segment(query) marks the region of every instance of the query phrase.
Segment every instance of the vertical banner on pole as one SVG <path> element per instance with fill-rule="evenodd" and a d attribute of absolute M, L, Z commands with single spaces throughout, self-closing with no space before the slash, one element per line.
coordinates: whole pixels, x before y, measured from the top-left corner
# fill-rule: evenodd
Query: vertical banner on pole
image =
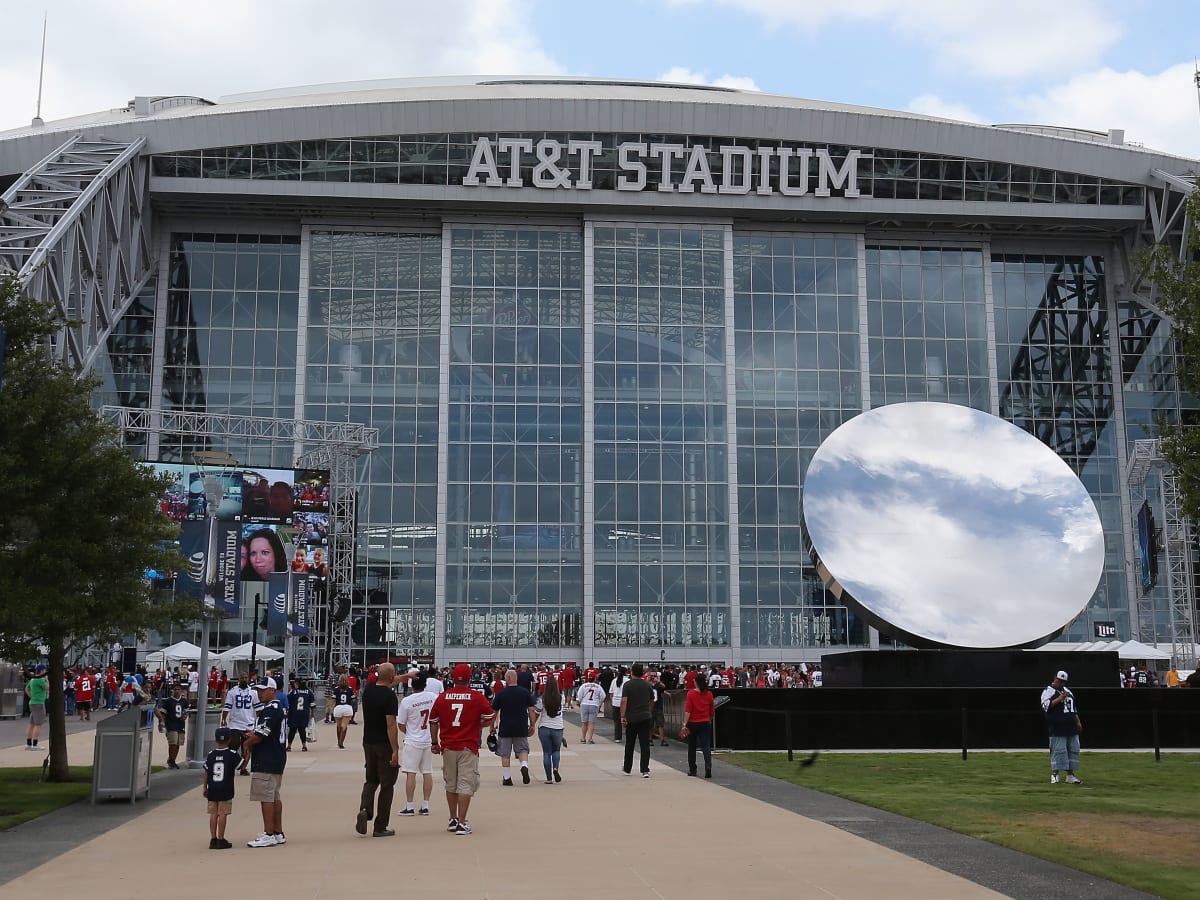
<path fill-rule="evenodd" d="M 216 526 L 218 554 L 217 559 L 217 582 L 211 587 L 216 609 L 220 614 L 237 615 L 240 608 L 240 596 L 239 587 L 241 564 L 241 542 L 239 525 L 235 522 L 218 521 Z"/>
<path fill-rule="evenodd" d="M 268 601 L 266 634 L 271 635 L 285 635 L 287 631 L 287 614 L 289 595 L 289 573 L 271 573 L 268 582 Z"/>
<path fill-rule="evenodd" d="M 176 591 L 197 600 L 202 599 L 204 593 L 207 559 L 209 524 L 206 520 L 181 522 L 180 551 L 187 561 L 186 569 L 176 577 Z"/>
<path fill-rule="evenodd" d="M 313 579 L 306 573 L 291 572 L 289 576 L 290 587 L 287 625 L 289 634 L 296 636 L 305 636 L 309 634 L 309 600 L 312 588 Z"/>

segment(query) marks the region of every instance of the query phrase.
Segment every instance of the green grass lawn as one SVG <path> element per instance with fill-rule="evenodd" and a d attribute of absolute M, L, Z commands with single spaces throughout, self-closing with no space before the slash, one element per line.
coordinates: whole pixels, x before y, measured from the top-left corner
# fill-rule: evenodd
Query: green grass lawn
<path fill-rule="evenodd" d="M 926 822 L 1059 863 L 1163 897 L 1200 899 L 1200 754 L 1165 754 L 1157 764 L 1150 753 L 1084 753 L 1081 763 L 1082 785 L 1049 784 L 1049 753 L 974 753 L 965 762 L 956 754 L 824 754 L 814 766 L 802 767 L 775 753 L 736 753 L 722 756 L 728 762 L 770 776 Z"/>
<path fill-rule="evenodd" d="M 60 808 L 90 797 L 92 786 L 92 766 L 70 766 L 71 781 L 63 783 L 42 782 L 42 768 L 38 767 L 0 768 L 0 831 L 41 816 Z"/>

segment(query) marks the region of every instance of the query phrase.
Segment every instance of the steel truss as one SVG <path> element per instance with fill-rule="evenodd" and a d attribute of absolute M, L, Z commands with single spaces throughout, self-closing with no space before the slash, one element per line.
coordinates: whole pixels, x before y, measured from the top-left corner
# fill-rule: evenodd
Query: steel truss
<path fill-rule="evenodd" d="M 293 443 L 297 468 L 328 468 L 330 472 L 331 504 L 330 527 L 330 574 L 323 598 L 314 596 L 314 610 L 308 636 L 294 638 L 291 660 L 296 671 L 312 674 L 323 672 L 329 665 L 348 660 L 351 640 L 349 619 L 333 622 L 335 613 L 344 596 L 348 602 L 356 585 L 357 460 L 379 448 L 379 429 L 353 423 L 344 423 L 104 406 L 100 415 L 116 427 L 124 446 L 126 434 L 187 435 L 208 446 L 212 438 L 256 438 L 265 441 L 289 441 Z"/>
<path fill-rule="evenodd" d="M 1161 484 L 1162 504 L 1162 549 L 1166 567 L 1173 665 L 1188 664 L 1196 642 L 1196 615 L 1193 600 L 1193 530 L 1191 522 L 1182 512 L 1182 497 L 1178 473 L 1165 462 L 1158 439 L 1133 441 L 1127 476 L 1134 509 L 1139 508 L 1148 497 L 1147 483 L 1152 470 L 1158 470 Z M 1154 605 L 1146 591 L 1138 596 L 1138 639 L 1148 643 L 1156 643 Z M 1133 526 L 1133 546 L 1138 544 L 1136 520 Z"/>
<path fill-rule="evenodd" d="M 129 142 L 85 141 L 77 134 L 21 176 L 0 198 L 0 270 L 15 273 L 29 295 L 52 301 L 65 324 L 50 345 L 55 358 L 84 371 L 90 370 L 115 325 L 154 272 L 150 235 L 149 168 L 147 159 L 141 155 L 145 137 Z"/>

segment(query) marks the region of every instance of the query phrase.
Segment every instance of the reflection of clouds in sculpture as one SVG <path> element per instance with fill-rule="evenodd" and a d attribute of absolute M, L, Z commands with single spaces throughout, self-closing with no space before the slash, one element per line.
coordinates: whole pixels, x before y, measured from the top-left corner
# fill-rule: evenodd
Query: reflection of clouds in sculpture
<path fill-rule="evenodd" d="M 851 420 L 832 434 L 815 455 L 804 482 L 804 520 L 818 555 L 833 576 L 866 611 L 915 639 L 966 647 L 1001 647 L 1035 643 L 1059 632 L 1083 607 L 1094 590 L 1103 566 L 1103 530 L 1091 498 L 1069 467 L 1043 444 L 1010 424 L 980 412 L 946 404 L 914 403 L 885 407 Z"/>

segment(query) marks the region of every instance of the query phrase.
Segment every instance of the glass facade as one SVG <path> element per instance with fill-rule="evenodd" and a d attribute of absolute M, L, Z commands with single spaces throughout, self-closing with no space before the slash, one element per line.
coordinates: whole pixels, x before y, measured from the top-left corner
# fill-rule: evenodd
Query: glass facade
<path fill-rule="evenodd" d="M 376 657 L 397 652 L 407 655 L 431 655 L 435 641 L 435 584 L 441 253 L 441 234 L 388 231 L 315 231 L 311 233 L 304 416 L 317 421 L 351 421 L 380 428 L 380 446 L 360 468 L 358 491 L 358 577 L 353 594 L 352 641 Z"/>
<path fill-rule="evenodd" d="M 1169 612 L 1164 587 L 1131 599 L 1126 568 L 1130 540 L 1121 466 L 1126 442 L 1148 436 L 1154 417 L 1180 408 L 1168 330 L 1152 313 L 1134 303 L 1109 303 L 1102 246 L 1089 255 L 1010 253 L 957 241 L 886 242 L 857 231 L 761 230 L 728 223 L 564 219 L 526 224 L 446 223 L 415 228 L 313 226 L 302 235 L 174 233 L 165 284 L 151 284 L 127 311 L 100 366 L 105 403 L 363 424 L 380 428 L 380 448 L 359 462 L 351 643 L 364 660 L 390 655 L 592 660 L 662 653 L 673 659 L 816 659 L 824 648 L 867 646 L 872 635 L 854 613 L 826 592 L 812 568 L 801 527 L 804 472 L 825 436 L 866 409 L 907 400 L 937 400 L 995 412 L 1038 437 L 1072 465 L 1097 504 L 1108 540 L 1101 585 L 1067 637 L 1090 640 L 1094 622 L 1116 622 L 1119 635 L 1163 639 Z M 244 437 L 220 445 L 252 465 L 292 466 L 297 449 Z M 155 457 L 178 461 L 211 444 L 186 435 L 161 435 Z M 227 625 L 232 637 L 248 631 L 248 620 Z"/>
<path fill-rule="evenodd" d="M 597 646 L 728 646 L 730 638 L 727 430 L 724 279 L 725 229 L 712 226 L 597 223 L 594 230 L 595 525 L 591 535 L 595 554 L 595 641 Z"/>
<path fill-rule="evenodd" d="M 851 613 L 827 597 L 806 553 L 801 524 L 803 475 L 819 444 L 835 428 L 863 410 L 857 239 L 853 236 L 761 233 L 733 237 L 736 382 L 739 574 L 741 635 L 744 646 L 775 649 L 865 642 L 865 631 Z"/>
<path fill-rule="evenodd" d="M 582 373 L 583 326 L 582 239 L 580 228 L 449 227 L 448 485 L 445 644 L 457 647 L 563 648 L 580 646 L 583 608 L 582 521 L 583 506 Z"/>
<path fill-rule="evenodd" d="M 1114 414 L 1114 368 L 1110 350 L 1110 319 L 1102 256 L 993 255 L 992 268 L 995 309 L 997 368 L 1001 416 L 1041 439 L 1071 466 L 1094 499 L 1107 536 L 1105 568 L 1100 584 L 1084 614 L 1073 623 L 1066 636 L 1076 640 L 1093 640 L 1092 621 L 1115 621 L 1123 635 L 1130 626 L 1125 572 L 1124 519 L 1121 503 L 1122 474 L 1118 458 L 1119 425 Z"/>
<path fill-rule="evenodd" d="M 986 411 L 990 410 L 983 255 L 980 249 L 898 246 L 868 246 L 866 254 L 866 297 L 869 343 L 870 392 L 873 406 L 906 401 L 946 401 Z"/>
<path fill-rule="evenodd" d="M 620 143 L 678 146 L 684 150 L 673 163 L 676 176 L 686 171 L 686 157 L 693 147 L 703 147 L 709 170 L 718 172 L 723 163 L 720 147 L 732 144 L 749 149 L 753 176 L 775 181 L 779 176 L 780 158 L 760 156 L 758 148 L 781 147 L 794 152 L 792 166 L 802 151 L 826 150 L 839 168 L 852 148 L 819 143 L 671 134 L 566 132 L 446 133 L 352 137 L 205 148 L 154 156 L 152 172 L 157 177 L 242 179 L 385 184 L 461 185 L 468 172 L 478 139 L 487 138 L 494 144 L 502 138 L 528 142 L 532 147 L 545 140 L 556 141 L 565 149 L 571 141 L 594 143 L 598 148 L 591 160 L 593 188 L 612 191 L 618 184 Z M 1000 162 L 886 148 L 868 149 L 858 164 L 858 186 L 864 195 L 880 199 L 979 201 L 1089 205 L 1144 205 L 1145 188 L 1087 175 Z M 532 181 L 537 158 L 529 153 L 518 169 L 526 184 Z M 663 170 L 654 164 L 645 173 L 648 190 L 657 188 Z M 768 172 L 761 171 L 766 157 Z"/>

